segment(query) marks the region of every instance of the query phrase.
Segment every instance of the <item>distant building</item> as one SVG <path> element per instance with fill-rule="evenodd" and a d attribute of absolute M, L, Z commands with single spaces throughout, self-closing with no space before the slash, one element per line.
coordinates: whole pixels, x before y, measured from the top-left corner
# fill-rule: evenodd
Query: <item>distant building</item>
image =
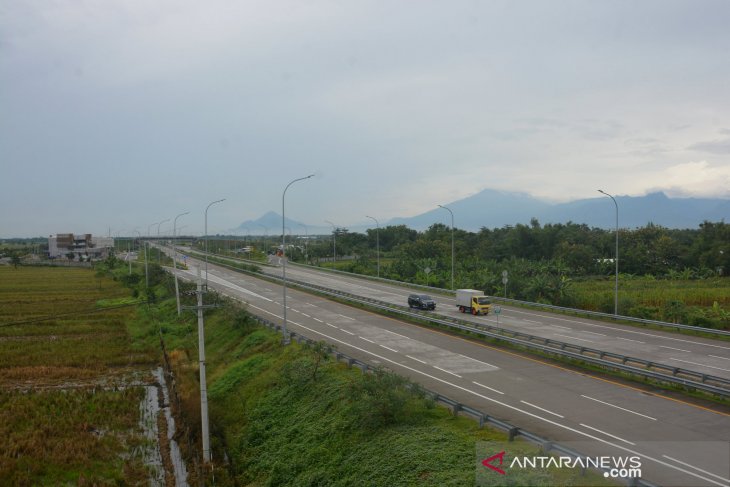
<path fill-rule="evenodd" d="M 48 241 L 48 254 L 49 258 L 67 258 L 69 253 L 74 253 L 74 259 L 81 260 L 90 260 L 103 259 L 108 256 L 110 251 L 114 246 L 114 239 L 109 237 L 95 237 L 90 234 L 75 235 L 71 233 L 58 234 L 49 236 Z"/>

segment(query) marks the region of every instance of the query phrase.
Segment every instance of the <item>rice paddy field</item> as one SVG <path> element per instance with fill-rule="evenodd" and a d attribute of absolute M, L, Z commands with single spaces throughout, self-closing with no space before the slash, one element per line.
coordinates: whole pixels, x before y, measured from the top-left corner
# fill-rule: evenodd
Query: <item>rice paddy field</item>
<path fill-rule="evenodd" d="M 156 360 L 155 349 L 139 349 L 132 346 L 127 326 L 134 321 L 135 306 L 117 307 L 118 303 L 129 302 L 129 290 L 114 280 L 90 269 L 67 267 L 24 267 L 0 266 L 0 485 L 98 485 L 147 483 L 148 473 L 141 457 L 131 453 L 140 450 L 146 441 L 140 426 L 140 403 L 144 396 L 143 384 L 149 380 L 149 372 Z"/>

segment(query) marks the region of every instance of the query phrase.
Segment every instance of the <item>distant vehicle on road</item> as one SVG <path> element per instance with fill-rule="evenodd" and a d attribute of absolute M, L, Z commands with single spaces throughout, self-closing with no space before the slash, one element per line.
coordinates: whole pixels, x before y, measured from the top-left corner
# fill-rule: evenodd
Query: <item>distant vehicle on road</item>
<path fill-rule="evenodd" d="M 458 289 L 456 292 L 456 305 L 461 313 L 470 313 L 474 315 L 482 314 L 487 315 L 491 308 L 491 300 L 481 291 L 470 289 Z"/>
<path fill-rule="evenodd" d="M 424 294 L 413 294 L 408 297 L 408 303 L 410 308 L 416 308 L 426 310 L 435 310 L 436 306 L 436 302 L 429 296 Z"/>

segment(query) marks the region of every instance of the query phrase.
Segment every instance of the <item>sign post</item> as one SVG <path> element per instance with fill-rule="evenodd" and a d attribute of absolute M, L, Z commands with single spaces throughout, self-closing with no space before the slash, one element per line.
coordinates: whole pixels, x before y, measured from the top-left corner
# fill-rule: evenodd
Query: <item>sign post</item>
<path fill-rule="evenodd" d="M 502 282 L 504 285 L 504 297 L 506 300 L 507 296 L 507 284 L 509 280 L 508 277 L 508 272 L 507 270 L 503 270 L 502 273 Z"/>

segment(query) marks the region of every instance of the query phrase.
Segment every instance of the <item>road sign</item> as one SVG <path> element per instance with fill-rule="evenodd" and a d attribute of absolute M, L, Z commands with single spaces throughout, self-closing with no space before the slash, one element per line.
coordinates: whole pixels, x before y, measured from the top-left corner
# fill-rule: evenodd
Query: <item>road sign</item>
<path fill-rule="evenodd" d="M 506 279 L 508 276 L 508 272 L 507 270 L 503 270 L 502 273 L 502 277 Z"/>

